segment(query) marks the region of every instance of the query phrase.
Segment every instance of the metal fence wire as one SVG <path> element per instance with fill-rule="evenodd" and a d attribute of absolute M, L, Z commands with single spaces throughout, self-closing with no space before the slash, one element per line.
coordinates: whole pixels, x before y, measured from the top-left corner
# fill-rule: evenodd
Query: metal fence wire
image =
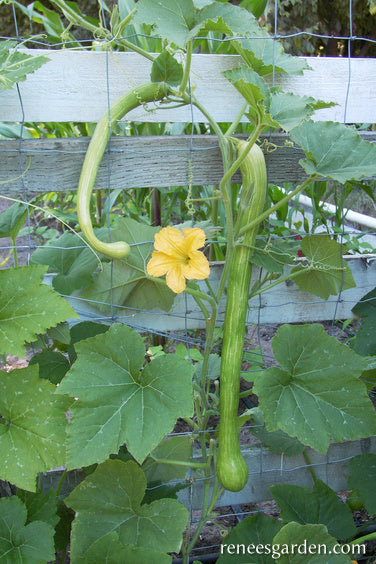
<path fill-rule="evenodd" d="M 288 483 L 309 484 L 310 469 L 313 465 L 316 472 L 326 483 L 335 487 L 339 476 L 344 474 L 347 461 L 352 459 L 340 445 L 332 445 L 326 455 L 311 454 L 311 464 L 307 463 L 302 456 L 289 457 L 268 452 L 261 441 L 254 438 L 249 441 L 255 426 L 245 425 L 242 429 L 242 436 L 248 437 L 245 444 L 253 486 L 237 494 L 225 494 L 219 499 L 217 520 L 225 526 L 241 520 L 246 516 L 265 511 L 272 514 L 277 511 L 270 501 L 268 486 L 274 483 Z M 157 335 L 183 343 L 189 352 L 193 348 L 202 347 L 205 337 L 203 329 L 193 331 L 191 327 L 204 326 L 201 310 L 184 295 L 179 311 L 165 312 L 150 310 L 133 310 L 129 306 L 116 303 L 111 282 L 110 300 L 106 303 L 75 296 L 65 296 L 83 319 L 110 324 L 114 322 L 124 323 L 140 332 Z M 260 295 L 252 304 L 252 313 L 247 335 L 248 342 L 260 357 L 260 362 L 251 364 L 248 370 L 255 373 L 273 364 L 273 358 L 267 344 L 278 327 L 265 323 L 265 310 L 276 306 L 263 304 Z M 33 228 L 32 209 L 28 207 L 25 235 L 14 246 L 5 239 L 1 240 L 1 256 L 5 257 L 16 248 L 21 264 L 30 264 L 31 256 L 42 244 L 35 240 Z M 19 85 L 15 84 L 22 116 L 18 144 L 19 173 L 22 190 L 21 199 L 29 204 L 33 195 L 28 193 L 24 178 L 25 168 L 24 132 L 29 119 L 24 110 L 24 102 Z M 182 490 L 181 498 L 190 511 L 190 525 L 193 530 L 200 518 L 200 506 L 202 491 L 202 479 L 195 477 L 188 488 Z M 347 43 L 348 77 L 344 116 L 345 122 L 352 75 L 352 47 L 356 41 L 376 42 L 368 37 L 357 37 L 353 32 L 353 5 L 351 0 L 348 4 L 349 32 L 347 36 L 329 36 Z M 342 329 L 337 325 L 338 313 L 342 304 L 350 301 L 342 296 L 342 289 L 337 296 L 326 301 L 332 308 L 332 317 L 326 321 L 325 327 L 329 333 L 338 336 Z M 274 1 L 274 32 L 271 36 L 271 41 L 282 41 L 297 36 L 329 38 L 306 30 L 284 35 L 279 34 L 279 3 Z M 211 536 L 204 534 L 191 556 L 198 556 L 202 553 L 217 552 L 221 537 L 219 532 Z M 196 124 L 193 118 L 193 108 L 191 103 L 189 158 L 195 152 L 206 151 L 209 159 L 211 147 L 203 148 L 195 145 Z M 336 233 L 342 246 L 342 262 L 344 258 L 347 237 L 359 236 L 360 232 L 347 225 L 343 216 L 341 233 Z M 109 200 L 113 189 L 111 175 L 111 154 L 117 151 L 110 137 L 105 157 L 107 164 L 107 195 Z M 315 307 L 323 301 L 312 296 L 310 301 L 278 303 L 279 308 L 300 308 Z M 358 441 L 353 453 L 363 453 L 375 448 L 374 438 Z M 107 111 L 111 114 L 110 95 L 111 87 L 108 69 L 108 51 L 105 84 L 107 92 Z M 15 39 L 21 43 L 23 39 L 20 35 L 16 9 L 13 4 Z M 29 39 L 28 45 L 47 48 L 51 45 L 40 39 Z M 371 241 L 376 235 L 376 231 L 368 230 L 367 235 Z M 108 313 L 103 313 L 95 306 L 108 306 Z M 182 435 L 188 431 L 175 430 L 171 435 Z M 81 44 L 90 46 L 92 41 L 78 40 Z M 64 42 L 55 46 L 69 48 L 69 43 Z M 345 198 L 343 188 L 338 200 L 343 202 Z M 219 314 L 219 326 L 223 321 L 223 309 Z M 143 323 L 145 319 L 155 320 L 152 325 Z M 171 325 L 179 328 L 171 330 L 162 328 Z M 12 259 L 1 268 L 12 266 Z M 151 155 L 159 151 L 157 147 L 150 151 Z M 107 13 L 103 11 L 102 17 L 105 23 Z M 198 219 L 193 214 L 192 224 Z M 46 187 L 40 186 L 40 192 L 44 191 Z M 275 59 L 272 66 L 275 72 Z M 349 304 L 355 306 L 356 300 Z M 185 483 L 185 479 L 176 482 Z M 268 230 L 273 232 L 270 224 Z"/>

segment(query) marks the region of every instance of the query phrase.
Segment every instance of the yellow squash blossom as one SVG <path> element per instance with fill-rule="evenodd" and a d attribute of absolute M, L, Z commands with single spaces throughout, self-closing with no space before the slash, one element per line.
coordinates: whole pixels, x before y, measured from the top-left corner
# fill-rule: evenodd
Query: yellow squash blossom
<path fill-rule="evenodd" d="M 207 259 L 202 252 L 197 250 L 205 245 L 205 234 L 203 230 L 199 228 L 183 228 L 182 230 L 168 226 L 162 229 L 155 235 L 154 246 L 155 250 L 152 254 L 151 258 L 147 265 L 147 273 L 151 276 L 160 277 L 166 274 L 166 282 L 168 287 L 175 293 L 180 293 L 184 291 L 186 286 L 186 279 L 204 279 L 208 277 L 210 272 L 209 264 Z"/>

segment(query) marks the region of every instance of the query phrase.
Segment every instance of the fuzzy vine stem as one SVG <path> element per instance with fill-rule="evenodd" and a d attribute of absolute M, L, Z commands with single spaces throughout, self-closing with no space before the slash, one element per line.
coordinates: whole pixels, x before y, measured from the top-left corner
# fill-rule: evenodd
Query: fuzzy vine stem
<path fill-rule="evenodd" d="M 287 203 L 294 197 L 302 191 L 312 182 L 320 176 L 317 174 L 313 174 L 294 190 L 290 192 L 278 202 L 274 205 L 261 214 L 251 222 L 241 228 L 240 229 L 238 235 L 241 236 L 245 235 L 248 231 L 252 229 L 258 225 L 281 207 Z"/>
<path fill-rule="evenodd" d="M 187 87 L 189 80 L 191 67 L 193 43 L 191 39 L 187 44 L 186 58 L 183 76 L 179 89 L 180 94 L 184 93 Z"/>
<path fill-rule="evenodd" d="M 261 294 L 266 291 L 267 291 L 276 286 L 288 280 L 291 280 L 300 275 L 301 275 L 302 271 L 303 270 L 299 270 L 291 273 L 283 277 L 279 278 L 273 282 L 249 294 L 249 299 Z M 304 268 L 304 272 L 307 272 L 313 269 L 310 267 Z"/>

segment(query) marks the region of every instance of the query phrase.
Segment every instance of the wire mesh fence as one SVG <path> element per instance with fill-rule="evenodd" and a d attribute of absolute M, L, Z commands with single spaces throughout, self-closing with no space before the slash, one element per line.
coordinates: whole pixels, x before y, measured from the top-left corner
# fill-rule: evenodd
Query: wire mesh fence
<path fill-rule="evenodd" d="M 238 494 L 225 495 L 220 498 L 217 507 L 226 506 L 217 517 L 218 521 L 239 520 L 260 511 L 274 512 L 276 507 L 264 507 L 261 502 L 270 499 L 268 485 L 275 483 L 309 484 L 311 467 L 327 483 L 338 491 L 346 482 L 346 463 L 357 454 L 375 451 L 374 439 L 366 439 L 342 445 L 333 445 L 325 456 L 312 453 L 310 464 L 301 455 L 290 458 L 282 454 L 271 454 L 264 445 L 259 431 L 265 427 L 254 425 L 244 425 L 242 430 L 251 486 Z M 275 364 L 269 342 L 279 325 L 278 319 L 287 319 L 281 311 L 290 311 L 289 322 L 313 321 L 312 311 L 321 311 L 316 321 L 323 321 L 329 334 L 347 338 L 351 335 L 337 322 L 350 316 L 351 310 L 365 293 L 364 286 L 360 285 L 358 294 L 341 289 L 337 296 L 326 300 L 317 299 L 313 296 L 297 296 L 287 285 L 284 292 L 272 295 L 266 291 L 266 298 L 256 295 L 250 304 L 246 342 L 250 345 L 244 352 L 244 375 L 255 373 Z M 119 322 L 132 327 L 142 334 L 155 335 L 186 346 L 189 357 L 192 349 L 202 349 L 205 341 L 205 319 L 201 310 L 186 294 L 178 299 L 170 311 L 132 307 L 116 298 L 113 264 L 110 271 L 107 299 L 92 299 L 78 295 L 63 294 L 79 314 L 81 319 L 108 324 Z M 26 228 L 22 239 L 10 244 L 3 239 L 1 247 L 2 269 L 17 264 L 30 264 L 34 251 L 45 247 L 45 241 L 39 242 L 35 237 L 34 205 L 39 213 L 44 204 L 34 200 L 35 192 L 47 192 L 49 183 L 41 171 L 40 186 L 30 193 L 27 186 L 28 157 L 43 152 L 37 145 L 27 146 L 27 132 L 32 128 L 25 110 L 22 90 L 16 84 L 21 119 L 17 125 L 19 136 L 6 151 L 17 155 L 20 193 L 15 199 L 27 203 Z M 361 41 L 376 44 L 375 40 L 369 37 L 357 37 L 353 31 L 354 5 L 350 0 L 348 4 L 349 35 L 327 35 L 305 30 L 283 34 L 279 30 L 279 2 L 274 2 L 274 30 L 270 37 L 272 43 L 302 36 L 343 41 L 347 47 L 348 80 L 346 86 L 346 98 L 343 110 L 344 123 L 347 123 L 347 108 L 351 87 L 354 43 Z M 218 143 L 202 146 L 195 133 L 204 129 L 194 120 L 194 107 L 190 104 L 191 121 L 185 125 L 185 134 L 188 139 L 185 148 L 171 147 L 164 149 L 178 155 L 184 151 L 186 184 L 181 183 L 184 200 L 189 189 L 199 198 L 200 188 L 197 184 L 192 164 L 198 154 L 204 163 L 209 161 L 213 151 L 218 151 Z M 345 194 L 343 186 L 337 189 L 335 215 L 341 219 L 335 230 L 330 226 L 314 233 L 318 237 L 325 236 L 329 231 L 341 245 L 341 259 L 344 264 L 347 249 L 351 241 L 368 241 L 369 255 L 362 261 L 372 264 L 375 245 L 376 230 L 359 230 L 348 224 L 344 214 Z M 209 478 L 189 476 L 175 483 L 186 487 L 179 494 L 190 512 L 190 524 L 193 528 L 200 518 L 199 513 L 202 494 L 201 482 Z M 110 138 L 102 164 L 101 188 L 105 187 L 107 202 L 113 201 L 113 190 L 118 188 L 118 178 L 114 188 L 112 159 L 118 152 L 123 153 L 117 146 L 115 132 L 111 131 Z M 312 215 L 306 210 L 303 215 L 289 216 L 289 232 L 278 236 L 286 241 L 295 240 L 303 231 L 293 225 L 308 218 L 312 222 Z M 106 68 L 103 84 L 106 90 L 108 115 L 111 124 L 111 84 L 108 66 L 111 55 L 106 51 Z M 126 156 L 136 153 L 145 158 L 158 159 L 160 150 L 156 145 L 138 152 L 130 146 L 125 150 Z M 206 536 L 195 553 L 216 552 L 221 537 L 214 536 L 215 542 L 210 544 Z M 276 217 L 264 223 L 264 234 L 272 240 L 275 232 Z M 22 46 L 25 40 L 19 34 L 16 8 L 13 4 L 15 39 Z M 49 248 L 60 249 L 63 253 L 73 249 L 84 249 L 85 245 L 61 246 L 55 241 Z M 50 47 L 49 43 L 33 38 L 27 40 L 28 48 Z M 194 204 L 189 210 L 192 226 L 201 219 Z M 2 195 L 12 194 L 7 202 L 11 203 L 14 196 L 11 178 Z M 219 307 L 217 327 L 222 327 L 224 316 L 224 303 Z M 71 155 L 73 149 L 51 148 L 58 158 L 62 153 Z M 178 428 L 170 436 L 190 435 L 192 430 Z M 76 40 L 82 48 L 92 48 L 92 40 Z M 69 40 L 54 44 L 54 48 L 70 48 Z M 84 154 L 87 149 L 76 147 L 73 156 Z M 272 86 L 275 86 L 275 68 L 277 64 L 273 58 Z M 19 261 L 5 258 L 12 252 L 19 255 Z M 215 434 L 215 421 L 212 427 L 202 433 Z M 261 279 L 264 271 L 261 267 L 254 276 Z M 213 37 L 211 41 L 224 44 L 226 40 Z M 110 213 L 106 229 L 111 237 Z M 220 339 L 213 352 L 221 353 Z M 106 23 L 106 13 L 102 10 L 102 19 Z M 295 209 L 303 209 L 296 200 Z M 213 270 L 220 269 L 221 265 L 213 265 Z M 244 405 L 245 409 L 252 407 L 253 403 Z M 54 213 L 47 209 L 46 214 L 50 216 Z M 207 242 L 215 244 L 218 240 L 214 239 Z M 127 178 L 123 178 L 126 192 Z M 152 36 L 142 35 L 146 40 Z M 78 127 L 74 132 L 79 135 Z"/>

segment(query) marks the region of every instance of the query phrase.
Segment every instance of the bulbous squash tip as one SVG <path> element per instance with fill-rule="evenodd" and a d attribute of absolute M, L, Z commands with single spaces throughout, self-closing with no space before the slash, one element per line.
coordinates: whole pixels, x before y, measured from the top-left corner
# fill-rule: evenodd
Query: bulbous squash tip
<path fill-rule="evenodd" d="M 217 472 L 217 476 L 222 486 L 227 490 L 234 492 L 240 491 L 247 485 L 249 474 L 249 470 L 246 462 L 240 453 L 235 457 L 233 453 L 229 453 L 228 456 L 221 456 L 221 452 L 219 450 L 216 470 Z"/>
<path fill-rule="evenodd" d="M 106 248 L 104 250 L 98 249 L 100 251 L 112 258 L 119 259 L 124 259 L 129 255 L 130 251 L 130 246 L 126 242 L 121 241 L 117 242 L 111 243 L 106 244 Z"/>

